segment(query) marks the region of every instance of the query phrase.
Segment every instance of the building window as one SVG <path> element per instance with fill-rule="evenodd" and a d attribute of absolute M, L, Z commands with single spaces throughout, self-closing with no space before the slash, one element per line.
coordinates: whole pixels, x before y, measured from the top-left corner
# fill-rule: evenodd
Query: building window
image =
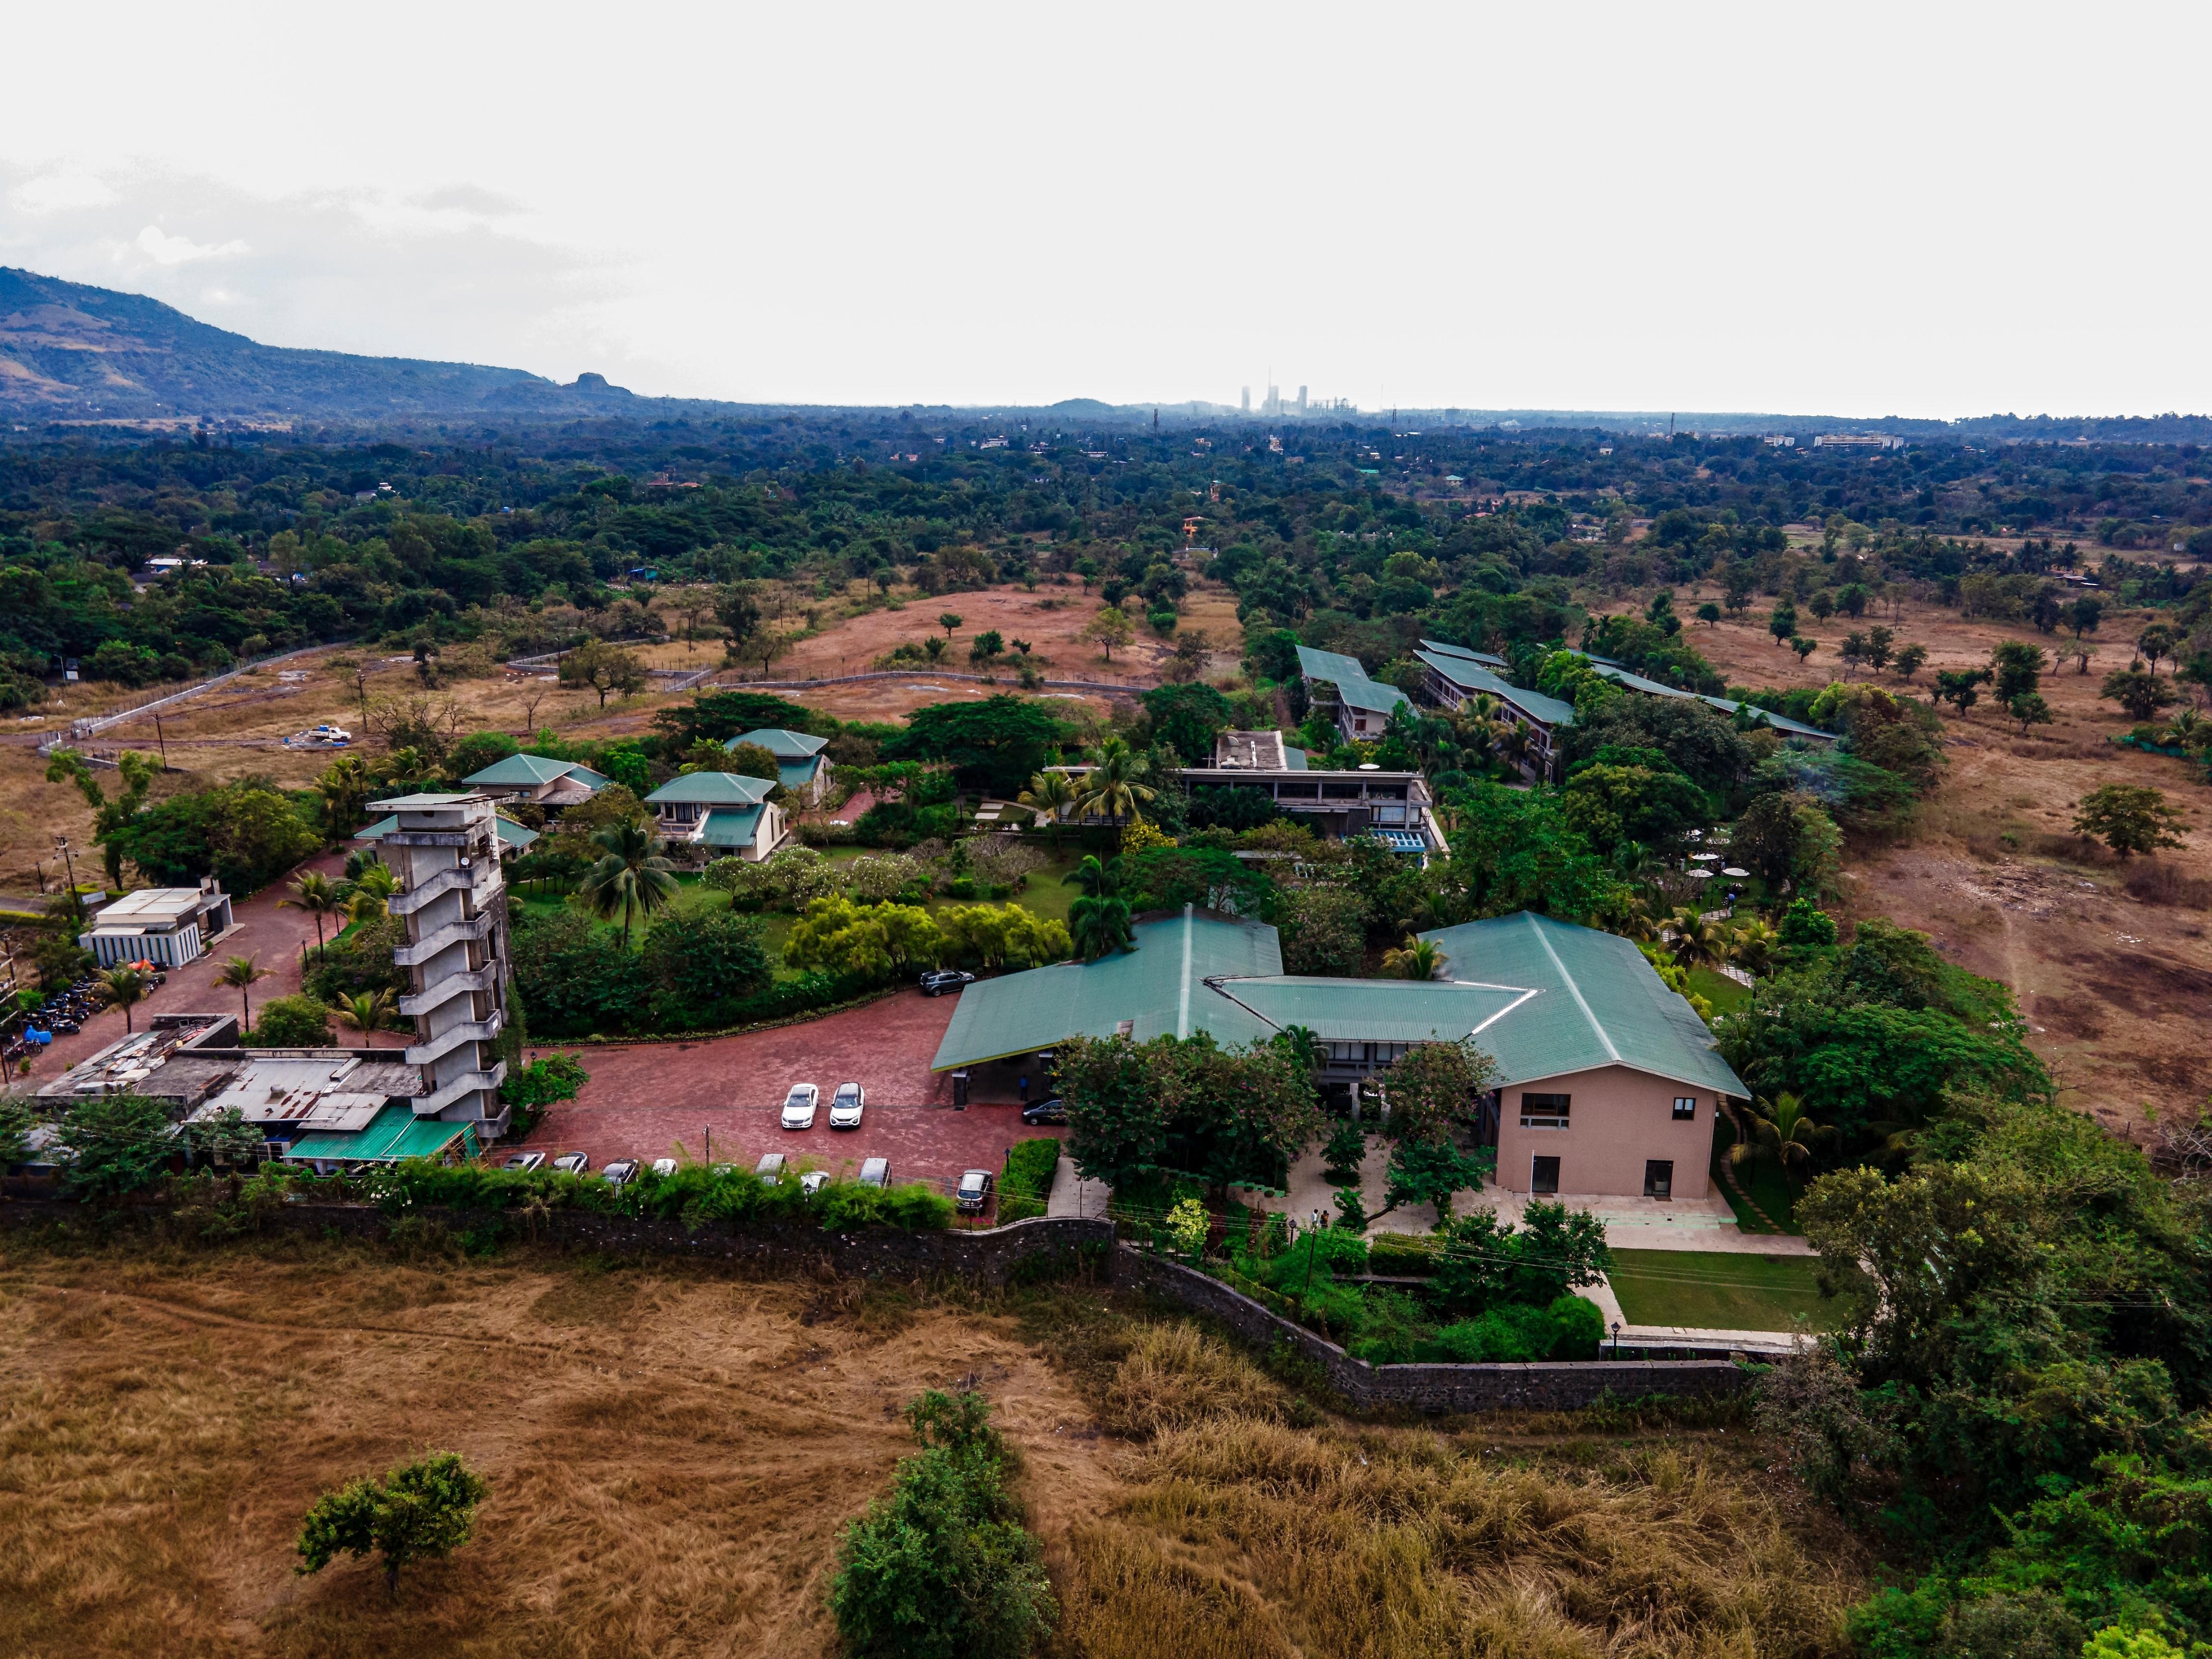
<path fill-rule="evenodd" d="M 1531 1185 L 1532 1194 L 1556 1194 L 1559 1189 L 1559 1158 L 1556 1157 L 1540 1157 L 1532 1158 Z"/>
<path fill-rule="evenodd" d="M 1675 1097 L 1673 1103 L 1672 1116 L 1674 1121 L 1693 1121 L 1696 1115 L 1696 1097 Z"/>
<path fill-rule="evenodd" d="M 1569 1127 L 1571 1096 L 1564 1094 L 1530 1093 L 1524 1093 L 1522 1098 L 1520 1122 L 1523 1127 L 1564 1128 Z"/>
<path fill-rule="evenodd" d="M 1650 1160 L 1645 1163 L 1644 1195 L 1656 1200 L 1670 1201 L 1673 1162 L 1667 1160 Z"/>

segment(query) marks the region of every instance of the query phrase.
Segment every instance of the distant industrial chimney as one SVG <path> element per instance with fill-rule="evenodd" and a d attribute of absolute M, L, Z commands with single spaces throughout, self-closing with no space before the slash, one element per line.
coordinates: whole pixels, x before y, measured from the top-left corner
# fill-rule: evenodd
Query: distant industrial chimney
<path fill-rule="evenodd" d="M 1249 416 L 1251 410 L 1250 388 L 1249 385 L 1243 387 L 1241 408 L 1243 414 Z"/>

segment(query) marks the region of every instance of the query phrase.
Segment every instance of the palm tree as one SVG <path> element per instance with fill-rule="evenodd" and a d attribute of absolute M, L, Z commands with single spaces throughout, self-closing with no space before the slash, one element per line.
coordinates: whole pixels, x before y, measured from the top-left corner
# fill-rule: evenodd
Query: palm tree
<path fill-rule="evenodd" d="M 257 961 L 258 952 L 252 956 L 234 956 L 227 959 L 214 978 L 216 984 L 239 988 L 241 995 L 242 1031 L 251 1030 L 249 987 L 258 980 L 270 976 L 271 970 L 259 969 Z"/>
<path fill-rule="evenodd" d="M 331 1012 L 342 1024 L 362 1032 L 365 1038 L 372 1038 L 375 1031 L 391 1027 L 397 1013 L 393 993 L 389 988 L 369 992 L 364 992 L 340 1000 Z"/>
<path fill-rule="evenodd" d="M 1033 775 L 1028 788 L 1018 796 L 1018 804 L 1033 812 L 1033 820 L 1042 819 L 1048 828 L 1055 855 L 1060 851 L 1062 816 L 1075 806 L 1079 793 L 1068 774 L 1056 769 L 1042 771 Z"/>
<path fill-rule="evenodd" d="M 1283 1048 L 1310 1075 L 1327 1057 L 1326 1046 L 1312 1029 L 1300 1024 L 1292 1024 L 1282 1028 L 1272 1041 L 1273 1044 Z"/>
<path fill-rule="evenodd" d="M 1124 871 L 1120 857 L 1111 858 L 1103 862 L 1094 854 L 1086 854 L 1073 871 L 1063 878 L 1063 884 L 1073 884 L 1081 888 L 1085 896 L 1096 898 L 1111 896 L 1119 893 L 1123 886 Z"/>
<path fill-rule="evenodd" d="M 641 821 L 631 817 L 593 833 L 592 842 L 604 854 L 585 876 L 579 893 L 587 908 L 602 921 L 622 916 L 623 948 L 628 949 L 633 915 L 651 917 L 668 904 L 678 891 L 671 861 L 657 854 L 658 840 Z"/>
<path fill-rule="evenodd" d="M 1095 961 L 1112 951 L 1134 949 L 1128 901 L 1118 896 L 1086 895 L 1078 897 L 1070 907 L 1068 922 L 1071 941 L 1084 962 Z"/>
<path fill-rule="evenodd" d="M 1729 955 L 1735 963 L 1756 976 L 1771 970 L 1781 942 L 1779 933 L 1771 924 L 1760 918 L 1752 918 L 1738 925 L 1729 938 Z"/>
<path fill-rule="evenodd" d="M 1728 938 L 1719 923 L 1686 908 L 1676 910 L 1668 924 L 1675 934 L 1668 945 L 1677 963 L 1686 969 L 1721 961 L 1728 954 Z"/>
<path fill-rule="evenodd" d="M 101 971 L 96 976 L 96 981 L 104 1000 L 112 1005 L 121 1008 L 125 1014 L 127 1035 L 133 1030 L 131 1010 L 134 1005 L 144 998 L 151 988 L 149 975 L 141 969 L 126 967 L 114 967 Z"/>
<path fill-rule="evenodd" d="M 366 766 L 358 757 L 346 756 L 335 760 L 316 781 L 315 787 L 323 805 L 325 826 L 334 839 L 350 832 L 358 823 L 362 805 L 372 792 Z"/>
<path fill-rule="evenodd" d="M 1385 952 L 1382 962 L 1384 971 L 1409 980 L 1429 981 L 1437 979 L 1444 964 L 1444 954 L 1433 940 L 1409 937 L 1405 946 Z"/>
<path fill-rule="evenodd" d="M 318 935 L 318 955 L 324 951 L 324 920 L 345 908 L 336 884 L 322 872 L 308 872 L 295 878 L 291 884 L 294 897 L 278 901 L 280 907 L 300 908 L 313 916 Z"/>
<path fill-rule="evenodd" d="M 349 884 L 347 909 L 351 921 L 359 923 L 382 919 L 389 915 L 388 900 L 398 890 L 398 879 L 388 867 L 374 861 L 364 866 L 357 878 Z"/>
<path fill-rule="evenodd" d="M 1084 781 L 1079 811 L 1085 814 L 1096 813 L 1109 819 L 1134 819 L 1139 816 L 1141 804 L 1153 799 L 1156 791 L 1137 781 L 1141 775 L 1139 761 L 1122 738 L 1109 738 L 1101 747 L 1099 762 Z"/>
<path fill-rule="evenodd" d="M 1814 1162 L 1813 1144 L 1831 1136 L 1835 1131 L 1812 1121 L 1797 1096 L 1784 1091 L 1765 1105 L 1765 1115 L 1750 1115 L 1751 1138 L 1729 1148 L 1731 1163 L 1772 1159 L 1788 1173 L 1803 1170 Z"/>

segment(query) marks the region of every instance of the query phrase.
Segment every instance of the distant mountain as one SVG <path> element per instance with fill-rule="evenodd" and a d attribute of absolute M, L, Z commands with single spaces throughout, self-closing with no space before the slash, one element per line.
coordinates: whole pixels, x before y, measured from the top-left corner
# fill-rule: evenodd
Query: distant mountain
<path fill-rule="evenodd" d="M 272 347 L 197 320 L 161 301 L 0 266 L 0 415 L 46 420 L 210 416 L 362 421 L 461 414 L 549 417 L 652 413 L 675 400 L 642 399 L 591 373 L 566 386 L 518 369 Z"/>

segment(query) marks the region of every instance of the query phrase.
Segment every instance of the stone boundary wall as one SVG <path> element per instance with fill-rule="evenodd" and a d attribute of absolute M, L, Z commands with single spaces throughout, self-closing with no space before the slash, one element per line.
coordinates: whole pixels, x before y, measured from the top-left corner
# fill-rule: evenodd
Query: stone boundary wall
<path fill-rule="evenodd" d="M 1331 1385 L 1359 1408 L 1400 1407 L 1431 1413 L 1506 1409 L 1576 1410 L 1609 1397 L 1624 1401 L 1653 1395 L 1697 1398 L 1735 1395 L 1751 1385 L 1751 1373 L 1725 1359 L 1370 1365 L 1213 1278 L 1176 1262 L 1124 1244 L 1113 1254 L 1113 1276 L 1117 1287 L 1141 1289 L 1218 1321 L 1243 1339 L 1264 1348 L 1282 1342 L 1324 1370 Z"/>
<path fill-rule="evenodd" d="M 877 1226 L 848 1234 L 794 1229 L 756 1232 L 710 1224 L 691 1232 L 680 1221 L 556 1209 L 538 1218 L 535 1233 L 540 1241 L 568 1247 L 753 1263 L 784 1269 L 860 1274 L 953 1273 L 993 1285 L 1004 1285 L 1020 1262 L 1111 1244 L 1113 1224 L 1103 1219 L 1036 1218 L 993 1229 L 915 1232 Z M 285 1206 L 264 1219 L 262 1232 L 315 1235 L 332 1231 L 349 1237 L 382 1238 L 394 1218 L 369 1206 L 306 1203 Z M 70 1222 L 82 1215 L 81 1206 L 63 1200 L 15 1198 L 0 1204 L 0 1228 Z M 497 1218 L 520 1236 L 528 1237 L 528 1226 L 516 1212 L 465 1211 L 424 1207 L 409 1211 L 409 1216 L 459 1233 Z"/>

